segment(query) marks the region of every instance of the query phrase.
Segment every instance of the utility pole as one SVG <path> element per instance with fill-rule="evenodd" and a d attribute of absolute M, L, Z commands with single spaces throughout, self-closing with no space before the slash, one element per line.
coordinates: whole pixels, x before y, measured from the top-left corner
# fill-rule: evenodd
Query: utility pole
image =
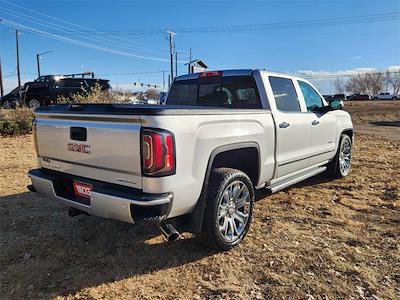
<path fill-rule="evenodd" d="M 173 38 L 175 34 L 175 33 L 171 31 L 167 31 L 169 34 L 170 53 L 170 77 L 169 84 L 170 86 L 174 77 L 173 70 L 173 57 L 174 47 Z"/>
<path fill-rule="evenodd" d="M 178 76 L 178 53 L 179 52 L 175 51 L 175 76 Z"/>
<path fill-rule="evenodd" d="M 40 61 L 40 55 L 38 54 L 36 54 L 37 66 L 38 79 L 40 76 L 40 64 L 39 59 Z"/>
<path fill-rule="evenodd" d="M 3 81 L 2 72 L 1 61 L 1 57 L 0 59 L 0 96 L 3 97 L 4 93 Z"/>
<path fill-rule="evenodd" d="M 19 34 L 17 29 L 15 30 L 16 36 L 16 51 L 17 65 L 17 69 L 18 83 L 18 87 L 21 87 L 20 69 L 19 52 Z"/>
<path fill-rule="evenodd" d="M 192 54 L 192 50 L 190 47 L 189 51 L 189 55 L 188 70 L 189 75 L 191 72 L 191 68 Z"/>
<path fill-rule="evenodd" d="M 162 71 L 163 83 L 163 91 L 165 91 L 165 71 Z"/>

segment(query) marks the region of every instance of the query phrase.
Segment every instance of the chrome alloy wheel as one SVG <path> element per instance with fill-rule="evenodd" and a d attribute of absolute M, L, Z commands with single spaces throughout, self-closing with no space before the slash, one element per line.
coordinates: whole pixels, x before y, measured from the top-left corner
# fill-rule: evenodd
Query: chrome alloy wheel
<path fill-rule="evenodd" d="M 28 106 L 33 109 L 40 107 L 40 101 L 36 99 L 31 99 L 30 101 L 29 99 Z"/>
<path fill-rule="evenodd" d="M 250 195 L 247 185 L 240 181 L 234 181 L 226 188 L 222 194 L 217 211 L 218 225 L 219 232 L 222 238 L 227 242 L 232 243 L 239 239 L 245 230 L 250 217 L 251 201 Z"/>
<path fill-rule="evenodd" d="M 340 171 L 343 176 L 345 176 L 349 173 L 351 164 L 351 155 L 352 157 L 351 148 L 351 141 L 350 139 L 347 135 L 342 141 L 340 145 L 339 160 L 339 165 Z"/>

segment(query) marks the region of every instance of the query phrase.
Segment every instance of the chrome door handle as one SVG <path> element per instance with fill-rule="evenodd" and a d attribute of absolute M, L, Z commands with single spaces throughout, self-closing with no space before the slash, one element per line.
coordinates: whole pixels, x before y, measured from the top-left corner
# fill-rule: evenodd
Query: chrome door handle
<path fill-rule="evenodd" d="M 279 124 L 279 127 L 282 128 L 286 128 L 290 126 L 290 124 L 286 122 L 283 122 Z"/>
<path fill-rule="evenodd" d="M 318 125 L 319 123 L 319 121 L 317 120 L 313 120 L 312 123 L 312 125 Z"/>

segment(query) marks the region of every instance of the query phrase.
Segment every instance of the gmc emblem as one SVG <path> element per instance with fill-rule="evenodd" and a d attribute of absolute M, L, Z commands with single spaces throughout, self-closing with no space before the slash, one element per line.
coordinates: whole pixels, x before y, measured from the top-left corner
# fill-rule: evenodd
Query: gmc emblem
<path fill-rule="evenodd" d="M 84 153 L 89 153 L 91 152 L 90 147 L 90 145 L 75 143 L 71 142 L 67 144 L 67 149 L 70 151 Z"/>

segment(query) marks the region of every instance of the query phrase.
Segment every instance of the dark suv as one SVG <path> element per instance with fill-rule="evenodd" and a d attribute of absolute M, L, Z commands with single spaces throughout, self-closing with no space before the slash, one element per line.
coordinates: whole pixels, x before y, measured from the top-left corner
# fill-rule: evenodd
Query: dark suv
<path fill-rule="evenodd" d="M 14 108 L 18 105 L 21 98 L 21 94 L 22 88 L 18 87 L 17 87 L 7 94 L 0 98 L 0 107 L 7 109 Z"/>
<path fill-rule="evenodd" d="M 96 79 L 91 72 L 93 78 L 85 78 L 85 74 L 57 75 L 50 75 L 42 76 L 31 82 L 25 83 L 23 90 L 22 101 L 25 105 L 34 108 L 45 105 L 56 103 L 59 97 L 64 97 L 68 98 L 75 94 L 88 92 L 90 89 L 98 84 L 102 91 L 110 89 L 109 81 L 104 79 Z M 74 77 L 78 75 L 82 77 Z"/>

